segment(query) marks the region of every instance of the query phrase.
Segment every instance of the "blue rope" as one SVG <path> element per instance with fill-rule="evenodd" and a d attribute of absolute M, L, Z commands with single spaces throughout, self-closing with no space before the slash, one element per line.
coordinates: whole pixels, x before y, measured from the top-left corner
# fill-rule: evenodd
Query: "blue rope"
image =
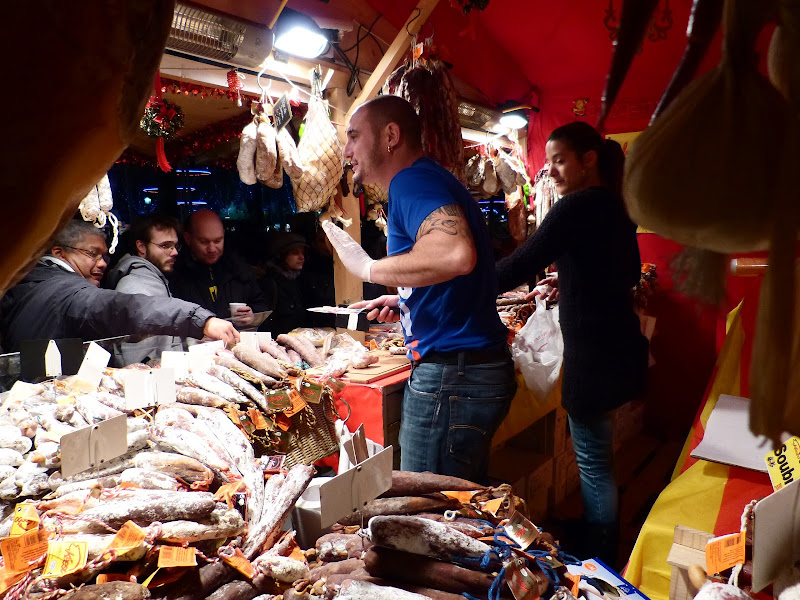
<path fill-rule="evenodd" d="M 494 581 L 490 587 L 488 595 L 489 600 L 500 600 L 500 590 L 505 578 L 505 567 L 503 567 L 498 574 L 497 578 Z"/>

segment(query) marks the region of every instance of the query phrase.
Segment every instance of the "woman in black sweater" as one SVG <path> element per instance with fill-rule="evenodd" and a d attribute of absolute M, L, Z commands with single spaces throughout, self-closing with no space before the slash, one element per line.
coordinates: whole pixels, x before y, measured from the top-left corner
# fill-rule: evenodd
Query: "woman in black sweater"
<path fill-rule="evenodd" d="M 635 227 L 626 213 L 620 192 L 624 156 L 618 143 L 605 139 L 591 126 L 583 122 L 574 122 L 552 131 L 546 146 L 546 155 L 551 165 L 549 172 L 561 196 L 534 234 L 508 257 L 497 263 L 500 291 L 511 290 L 555 262 L 558 275 L 547 280 L 558 289 L 559 315 L 564 344 L 562 403 L 569 416 L 570 429 L 580 475 L 586 525 L 585 537 L 594 556 L 614 560 L 618 531 L 618 495 L 613 473 L 612 410 L 643 393 L 648 360 L 648 343 L 640 331 L 639 319 L 634 311 L 632 290 L 639 280 L 641 267 Z"/>

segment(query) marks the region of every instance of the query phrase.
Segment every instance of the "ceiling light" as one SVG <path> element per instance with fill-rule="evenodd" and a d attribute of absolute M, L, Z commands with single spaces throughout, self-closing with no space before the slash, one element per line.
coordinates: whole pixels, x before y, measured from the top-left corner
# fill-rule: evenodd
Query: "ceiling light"
<path fill-rule="evenodd" d="M 505 111 L 499 120 L 500 124 L 511 129 L 520 129 L 525 127 L 528 125 L 528 121 L 524 113 L 524 109 L 518 108 L 513 110 Z"/>
<path fill-rule="evenodd" d="M 323 31 L 311 17 L 307 15 L 285 7 L 280 15 L 275 26 L 275 40 L 274 45 L 276 49 L 291 55 L 303 58 L 314 58 L 324 53 L 329 45 L 329 40 Z"/>

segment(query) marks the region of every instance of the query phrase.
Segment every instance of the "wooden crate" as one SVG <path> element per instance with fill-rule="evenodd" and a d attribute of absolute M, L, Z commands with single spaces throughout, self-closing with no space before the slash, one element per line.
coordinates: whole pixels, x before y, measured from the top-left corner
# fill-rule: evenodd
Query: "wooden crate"
<path fill-rule="evenodd" d="M 705 568 L 705 547 L 707 542 L 714 537 L 713 534 L 678 525 L 675 529 L 673 543 L 666 562 L 671 566 L 670 591 L 669 600 L 691 600 L 697 592 L 697 588 L 693 586 L 688 576 L 688 568 L 692 565 L 697 564 Z"/>

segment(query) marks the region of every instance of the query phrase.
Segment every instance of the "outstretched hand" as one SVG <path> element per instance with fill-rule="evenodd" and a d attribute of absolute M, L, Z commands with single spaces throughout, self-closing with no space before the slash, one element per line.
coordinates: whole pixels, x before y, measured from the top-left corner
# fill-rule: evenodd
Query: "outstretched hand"
<path fill-rule="evenodd" d="M 203 332 L 205 336 L 215 340 L 221 340 L 226 344 L 237 344 L 240 340 L 239 333 L 233 325 L 228 321 L 214 317 L 207 320 L 204 326 Z"/>
<path fill-rule="evenodd" d="M 370 320 L 377 320 L 381 322 L 392 323 L 400 321 L 401 317 L 399 311 L 391 309 L 397 309 L 399 305 L 399 295 L 384 295 L 375 299 L 362 301 L 352 304 L 347 308 L 368 309 L 367 318 Z"/>

